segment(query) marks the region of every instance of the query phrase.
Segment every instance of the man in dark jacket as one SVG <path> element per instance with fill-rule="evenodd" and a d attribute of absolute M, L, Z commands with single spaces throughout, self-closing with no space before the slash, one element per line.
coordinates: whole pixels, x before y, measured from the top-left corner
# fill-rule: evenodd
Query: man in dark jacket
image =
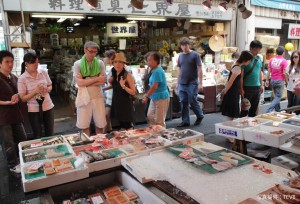
<path fill-rule="evenodd" d="M 18 157 L 18 143 L 26 140 L 26 136 L 24 128 L 22 122 L 22 118 L 20 109 L 19 104 L 19 97 L 17 89 L 17 77 L 11 73 L 13 66 L 13 62 L 14 58 L 12 53 L 8 51 L 0 51 L 0 114 L 0 139 L 3 152 L 10 170 L 16 173 L 20 173 L 20 169 Z"/>

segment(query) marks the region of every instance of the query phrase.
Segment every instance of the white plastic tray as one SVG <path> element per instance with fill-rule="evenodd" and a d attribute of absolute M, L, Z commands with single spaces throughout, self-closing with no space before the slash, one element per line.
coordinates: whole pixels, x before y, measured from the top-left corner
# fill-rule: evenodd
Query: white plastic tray
<path fill-rule="evenodd" d="M 279 148 L 288 152 L 289 152 L 293 153 L 298 154 L 300 155 L 300 147 L 294 145 L 290 142 L 287 142 L 287 143 L 280 145 L 280 146 Z"/>

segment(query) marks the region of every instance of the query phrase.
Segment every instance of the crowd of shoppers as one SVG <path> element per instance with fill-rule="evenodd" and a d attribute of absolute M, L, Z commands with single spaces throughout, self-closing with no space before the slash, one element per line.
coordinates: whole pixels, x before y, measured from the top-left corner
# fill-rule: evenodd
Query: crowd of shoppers
<path fill-rule="evenodd" d="M 35 52 L 28 52 L 24 57 L 22 67 L 23 72 L 19 79 L 11 73 L 14 57 L 10 51 L 0 51 L 0 114 L 4 116 L 0 118 L 1 145 L 8 165 L 12 171 L 19 173 L 20 169 L 18 162 L 18 143 L 27 139 L 31 139 L 54 135 L 54 105 L 49 94 L 52 89 L 52 83 L 46 70 L 38 68 L 38 57 Z M 107 50 L 103 61 L 97 58 L 99 47 L 95 42 L 89 41 L 84 44 L 84 54 L 81 59 L 74 63 L 73 76 L 78 87 L 78 93 L 76 99 L 77 119 L 76 126 L 86 134 L 90 136 L 90 124 L 94 122 L 96 133 L 103 133 L 111 131 L 112 127 L 110 118 L 114 117 L 119 123 L 121 130 L 134 129 L 134 108 L 133 101 L 137 97 L 135 80 L 131 72 L 127 70 L 125 53 Z M 244 51 L 233 54 L 234 62 L 231 68 L 228 80 L 222 93 L 222 101 L 221 110 L 223 115 L 227 116 L 229 120 L 247 115 L 252 117 L 257 114 L 260 95 L 263 89 L 262 61 L 257 55 L 262 47 L 261 42 L 255 40 L 250 43 L 250 51 Z M 193 110 L 197 118 L 193 125 L 199 125 L 203 121 L 204 115 L 197 98 L 198 93 L 203 90 L 202 80 L 203 76 L 201 59 L 198 53 L 190 49 L 190 42 L 189 38 L 184 37 L 179 40 L 182 51 L 178 58 L 178 91 L 182 112 L 182 123 L 177 127 L 186 127 L 190 125 L 189 107 Z M 146 66 L 147 71 L 143 77 L 145 94 L 142 100 L 146 107 L 145 112 L 150 125 L 157 125 L 166 126 L 165 121 L 170 101 L 170 95 L 164 71 L 160 64 L 162 58 L 158 52 L 150 51 L 145 56 Z M 287 84 L 288 108 L 300 104 L 300 96 L 296 90 L 300 83 L 300 76 L 299 51 L 294 51 L 291 55 L 291 62 L 289 66 L 284 58 L 285 51 L 284 47 L 280 46 L 276 49 L 277 56 L 271 59 L 268 65 L 268 73 L 266 79 L 266 88 L 271 85 L 275 96 L 267 111 L 280 111 L 280 102 L 284 85 Z M 33 131 L 33 138 L 26 138 L 20 107 L 22 101 L 27 103 L 29 120 Z M 248 98 L 252 107 L 248 110 L 240 110 L 240 98 Z M 268 78 L 272 79 L 269 84 Z"/>

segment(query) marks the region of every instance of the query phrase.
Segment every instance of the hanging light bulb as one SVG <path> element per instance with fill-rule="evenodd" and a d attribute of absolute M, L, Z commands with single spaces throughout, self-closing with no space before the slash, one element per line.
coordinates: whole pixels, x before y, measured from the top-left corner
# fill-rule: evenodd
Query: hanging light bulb
<path fill-rule="evenodd" d="M 245 19 L 249 18 L 252 14 L 252 11 L 248 10 L 245 6 L 244 4 L 240 4 L 238 5 L 238 9 L 242 14 L 242 18 Z"/>
<path fill-rule="evenodd" d="M 89 4 L 88 5 L 94 8 L 97 8 L 98 6 L 98 0 L 87 0 L 85 1 Z"/>
<path fill-rule="evenodd" d="M 182 24 L 180 20 L 178 18 L 177 22 L 177 26 L 180 27 L 182 26 Z"/>
<path fill-rule="evenodd" d="M 230 1 L 231 0 L 227 0 L 225 1 L 220 3 L 218 6 L 221 11 L 226 12 L 228 8 L 228 4 Z"/>
<path fill-rule="evenodd" d="M 205 8 L 203 9 L 210 10 L 212 5 L 211 0 L 205 0 L 202 4 L 202 6 Z"/>
<path fill-rule="evenodd" d="M 143 3 L 144 0 L 131 0 L 131 2 L 132 6 L 138 9 L 143 9 L 144 6 Z"/>

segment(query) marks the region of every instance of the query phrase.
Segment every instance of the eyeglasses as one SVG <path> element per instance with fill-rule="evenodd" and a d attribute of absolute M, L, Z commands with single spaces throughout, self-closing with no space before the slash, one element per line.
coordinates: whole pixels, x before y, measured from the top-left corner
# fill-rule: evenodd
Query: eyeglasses
<path fill-rule="evenodd" d="M 113 61 L 113 63 L 123 63 L 125 62 L 121 61 L 115 60 L 117 61 Z"/>
<path fill-rule="evenodd" d="M 299 56 L 292 56 L 292 58 L 299 58 Z"/>
<path fill-rule="evenodd" d="M 88 49 L 86 49 L 89 53 L 93 54 L 97 54 L 98 53 L 98 49 L 97 51 L 92 51 Z"/>

